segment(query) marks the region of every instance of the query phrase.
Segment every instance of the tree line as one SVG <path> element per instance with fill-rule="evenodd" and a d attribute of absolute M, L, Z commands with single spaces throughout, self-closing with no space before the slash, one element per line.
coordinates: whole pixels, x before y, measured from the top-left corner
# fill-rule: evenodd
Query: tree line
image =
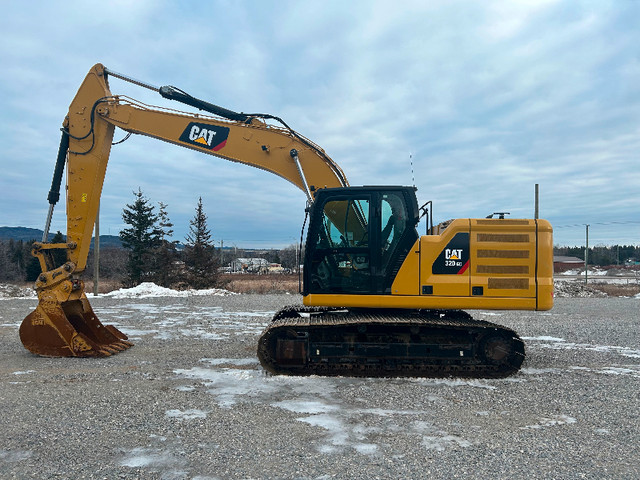
<path fill-rule="evenodd" d="M 640 246 L 626 245 L 622 246 L 618 245 L 612 246 L 598 246 L 590 247 L 588 251 L 588 264 L 600 266 L 623 265 L 627 260 L 636 261 L 640 261 Z M 585 247 L 560 247 L 556 246 L 554 249 L 554 255 L 577 257 L 584 260 L 585 256 Z"/>
<path fill-rule="evenodd" d="M 122 217 L 126 227 L 119 234 L 123 248 L 112 247 L 100 249 L 100 278 L 119 281 L 124 287 L 130 287 L 149 281 L 165 287 L 180 288 L 212 288 L 220 285 L 219 267 L 233 259 L 220 248 L 216 249 L 201 197 L 198 201 L 194 216 L 189 223 L 189 230 L 183 245 L 173 238 L 173 225 L 167 212 L 167 204 L 158 201 L 157 208 L 139 189 L 134 193 L 134 201 L 123 208 Z M 18 282 L 23 281 L 31 282 L 36 280 L 41 271 L 38 260 L 30 254 L 33 241 L 12 240 L 0 241 L 0 281 Z M 296 245 L 284 249 L 267 251 L 260 255 L 271 263 L 279 263 L 290 269 L 297 268 L 299 260 Z M 91 250 L 83 277 L 88 280 L 93 278 L 94 255 Z M 61 232 L 57 232 L 50 242 L 59 243 L 66 241 Z M 234 249 L 233 257 L 250 256 L 242 249 Z M 66 259 L 62 258 L 57 263 L 61 265 Z"/>
<path fill-rule="evenodd" d="M 201 197 L 199 198 L 194 218 L 190 220 L 189 230 L 182 252 L 178 250 L 178 241 L 171 239 L 173 235 L 173 224 L 168 217 L 167 204 L 160 202 L 157 214 L 154 206 L 139 189 L 132 204 L 127 204 L 123 211 L 122 218 L 127 227 L 120 232 L 120 238 L 124 247 L 128 252 L 125 286 L 134 286 L 146 281 L 151 281 L 159 285 L 167 287 L 171 286 L 201 288 L 209 288 L 218 285 L 218 268 L 219 264 Z"/>

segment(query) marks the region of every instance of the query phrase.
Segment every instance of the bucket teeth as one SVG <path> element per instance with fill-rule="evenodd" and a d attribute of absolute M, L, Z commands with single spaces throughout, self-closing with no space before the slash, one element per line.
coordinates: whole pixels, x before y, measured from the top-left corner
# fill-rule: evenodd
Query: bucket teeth
<path fill-rule="evenodd" d="M 61 302 L 45 295 L 41 296 L 36 310 L 29 314 L 22 323 L 20 329 L 20 337 L 25 348 L 34 354 L 53 357 L 101 357 L 110 356 L 130 348 L 133 344 L 127 340 L 127 336 L 115 327 L 111 325 L 103 325 L 93 311 L 84 293 L 80 299 Z"/>
<path fill-rule="evenodd" d="M 112 348 L 118 351 L 119 352 L 123 351 L 131 347 L 128 346 L 130 345 L 124 344 L 121 340 L 120 342 L 114 343 L 110 345 L 110 348 Z"/>

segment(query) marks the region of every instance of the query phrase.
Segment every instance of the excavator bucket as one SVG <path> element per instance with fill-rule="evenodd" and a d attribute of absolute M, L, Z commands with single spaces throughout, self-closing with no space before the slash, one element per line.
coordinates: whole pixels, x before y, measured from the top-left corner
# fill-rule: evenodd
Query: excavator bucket
<path fill-rule="evenodd" d="M 58 302 L 54 295 L 40 295 L 40 300 L 37 308 L 24 319 L 19 330 L 21 340 L 25 348 L 34 354 L 53 357 L 99 357 L 110 356 L 134 345 L 127 340 L 127 336 L 112 325 L 103 325 L 96 316 L 84 294 L 79 299 L 62 302 Z"/>

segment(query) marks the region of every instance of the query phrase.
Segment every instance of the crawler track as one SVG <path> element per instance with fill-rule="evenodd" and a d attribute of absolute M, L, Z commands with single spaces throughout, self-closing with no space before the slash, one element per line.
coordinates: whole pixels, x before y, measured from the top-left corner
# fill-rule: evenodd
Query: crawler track
<path fill-rule="evenodd" d="M 264 368 L 273 374 L 304 375 L 378 376 L 496 378 L 506 377 L 518 371 L 525 357 L 524 344 L 514 331 L 493 323 L 475 320 L 464 311 L 414 310 L 350 310 L 346 309 L 292 306 L 281 309 L 259 339 L 258 356 Z"/>

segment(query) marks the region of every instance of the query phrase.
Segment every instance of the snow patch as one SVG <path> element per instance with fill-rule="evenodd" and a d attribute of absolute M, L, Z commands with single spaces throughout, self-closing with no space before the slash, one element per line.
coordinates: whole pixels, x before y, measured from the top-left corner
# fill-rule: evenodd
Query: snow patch
<path fill-rule="evenodd" d="M 214 366 L 226 365 L 245 366 L 251 366 L 260 364 L 256 358 L 243 358 L 239 359 L 235 358 L 204 358 L 199 361 L 208 363 Z"/>
<path fill-rule="evenodd" d="M 559 342 L 566 342 L 566 340 L 562 338 L 558 337 L 546 336 L 538 336 L 536 337 L 522 337 L 523 340 L 532 341 L 540 341 Z"/>
<path fill-rule="evenodd" d="M 257 402 L 298 415 L 295 420 L 321 430 L 313 444 L 318 452 L 328 454 L 350 451 L 363 455 L 373 455 L 380 451 L 380 445 L 370 440 L 386 435 L 404 435 L 415 438 L 428 450 L 442 451 L 447 448 L 469 447 L 471 442 L 430 425 L 408 430 L 401 426 L 400 416 L 413 416 L 419 418 L 425 415 L 425 410 L 401 410 L 378 408 L 363 408 L 357 403 L 337 400 L 335 393 L 341 381 L 334 378 L 313 376 L 303 377 L 265 375 L 255 358 L 202 358 L 199 365 L 191 368 L 173 370 L 180 379 L 191 379 L 195 383 L 176 387 L 181 391 L 204 389 L 215 398 L 218 406 L 224 408 L 237 408 L 240 403 Z M 493 389 L 497 388 L 474 380 L 469 381 L 450 379 L 425 379 L 424 388 L 466 387 Z M 442 403 L 443 397 L 428 394 L 424 398 L 425 403 Z M 363 388 L 367 388 L 368 379 L 358 379 L 353 382 Z M 177 410 L 171 414 L 179 417 L 181 410 Z M 403 379 L 403 381 L 420 381 L 417 379 Z"/>
<path fill-rule="evenodd" d="M 7 284 L 0 284 L 0 300 L 9 299 L 28 299 L 37 298 L 35 290 L 31 287 L 22 287 L 17 285 Z"/>
<path fill-rule="evenodd" d="M 416 421 L 413 425 L 413 430 L 423 435 L 421 443 L 427 450 L 443 451 L 450 447 L 462 447 L 464 448 L 472 446 L 472 443 L 456 435 L 452 435 L 445 431 L 440 430 L 433 425 L 423 421 Z"/>
<path fill-rule="evenodd" d="M 446 448 L 451 446 L 468 447 L 472 446 L 471 442 L 454 435 L 446 435 L 441 437 L 435 436 L 424 436 L 422 440 L 422 445 L 429 450 L 444 451 Z"/>
<path fill-rule="evenodd" d="M 180 329 L 179 332 L 182 335 L 186 337 L 192 337 L 210 340 L 220 340 L 224 339 L 228 336 L 212 332 L 208 332 L 202 328 L 196 327 L 192 329 Z"/>
<path fill-rule="evenodd" d="M 570 367 L 571 370 L 589 372 L 608 375 L 612 375 L 631 376 L 636 378 L 640 378 L 640 366 L 632 366 L 620 367 L 616 366 L 608 367 L 603 367 L 605 368 L 595 370 L 587 367 L 577 366 Z"/>
<path fill-rule="evenodd" d="M 180 391 L 185 392 L 195 391 L 197 387 L 193 386 L 181 386 L 176 388 L 176 390 Z"/>
<path fill-rule="evenodd" d="M 634 370 L 634 369 L 618 367 L 606 367 L 600 371 L 601 373 L 615 375 L 629 375 L 638 376 L 638 371 Z"/>
<path fill-rule="evenodd" d="M 199 418 L 206 418 L 208 413 L 204 411 L 196 409 L 190 409 L 183 411 L 175 409 L 165 411 L 165 416 L 172 418 L 176 418 L 180 420 L 189 420 Z"/>
<path fill-rule="evenodd" d="M 218 405 L 223 408 L 230 408 L 241 400 L 238 397 L 245 396 L 253 398 L 272 393 L 277 390 L 273 380 L 264 376 L 261 370 L 240 370 L 236 368 L 227 368 L 213 369 L 198 367 L 194 367 L 189 369 L 182 369 L 174 370 L 174 373 L 181 377 L 191 378 L 202 382 L 208 388 L 207 392 L 213 394 L 217 399 Z"/>
<path fill-rule="evenodd" d="M 283 400 L 285 401 L 275 402 L 270 405 L 297 413 L 316 414 L 326 413 L 335 411 L 340 408 L 336 405 L 329 405 L 323 402 L 315 400 Z"/>
<path fill-rule="evenodd" d="M 353 447 L 358 453 L 366 455 L 370 455 L 374 454 L 378 450 L 378 446 L 374 444 L 354 444 Z"/>
<path fill-rule="evenodd" d="M 521 368 L 520 372 L 527 375 L 537 375 L 551 373 L 560 373 L 561 371 L 560 369 L 552 368 Z"/>
<path fill-rule="evenodd" d="M 588 272 L 588 277 L 594 276 L 598 276 L 617 275 L 615 274 L 623 275 L 628 273 L 623 270 L 620 272 L 614 269 L 604 269 L 597 267 L 589 267 Z M 584 277 L 585 271 L 584 267 L 579 267 L 581 268 L 572 269 L 557 273 L 554 275 L 565 276 L 580 276 Z"/>
<path fill-rule="evenodd" d="M 545 417 L 541 418 L 537 424 L 520 427 L 522 429 L 541 429 L 541 428 L 557 426 L 573 424 L 577 421 L 575 418 L 565 415 L 556 415 L 551 417 Z"/>
<path fill-rule="evenodd" d="M 332 446 L 342 446 L 346 445 L 349 436 L 343 421 L 334 415 L 324 414 L 309 416 L 296 419 L 307 424 L 314 426 L 323 428 L 329 432 L 329 441 Z M 325 446 L 321 449 L 326 452 L 334 451 L 334 449 L 329 446 Z"/>
<path fill-rule="evenodd" d="M 138 338 L 145 335 L 156 333 L 158 333 L 158 330 L 152 330 L 154 329 L 146 330 L 136 329 L 132 327 L 118 326 L 118 329 L 122 331 L 126 336 L 133 338 Z"/>
<path fill-rule="evenodd" d="M 126 289 L 121 289 L 105 294 L 98 295 L 101 296 L 116 298 L 140 298 L 163 297 L 180 297 L 203 296 L 214 296 L 235 295 L 235 293 L 222 289 L 185 290 L 179 291 L 159 286 L 151 282 L 144 282 L 135 287 Z M 87 296 L 93 296 L 91 293 Z"/>
<path fill-rule="evenodd" d="M 121 461 L 120 465 L 127 467 L 136 468 L 152 466 L 167 465 L 174 463 L 173 458 L 166 452 L 156 449 L 145 448 L 139 447 L 141 448 L 135 448 L 129 452 L 128 457 Z"/>
<path fill-rule="evenodd" d="M 0 449 L 0 461 L 9 463 L 20 462 L 28 459 L 32 456 L 32 452 L 28 450 L 21 451 L 17 451 Z"/>
<path fill-rule="evenodd" d="M 99 318 L 111 317 L 109 323 L 114 325 L 129 336 L 138 337 L 149 335 L 161 340 L 171 340 L 175 338 L 193 338 L 213 341 L 226 339 L 231 335 L 237 336 L 241 335 L 245 337 L 250 334 L 262 332 L 273 315 L 273 311 L 256 311 L 230 312 L 224 311 L 222 307 L 194 305 L 177 299 L 175 304 L 160 307 L 151 303 L 125 303 L 118 307 L 95 307 L 94 310 Z M 152 324 L 143 328 L 136 324 L 138 319 L 144 319 Z M 113 322 L 118 319 L 121 323 Z"/>
<path fill-rule="evenodd" d="M 476 388 L 481 388 L 495 391 L 496 387 L 488 384 L 483 381 L 472 379 L 468 380 L 462 379 L 442 379 L 420 378 L 411 378 L 406 380 L 409 381 L 423 383 L 430 383 L 436 385 L 444 385 L 454 387 L 466 386 L 470 386 Z"/>
<path fill-rule="evenodd" d="M 585 298 L 594 297 L 598 298 L 607 297 L 607 294 L 588 285 L 585 285 L 582 281 L 562 280 L 556 280 L 554 283 L 554 293 L 555 297 L 574 297 Z"/>
<path fill-rule="evenodd" d="M 541 337 L 521 337 L 529 343 L 530 347 L 537 347 L 561 350 L 580 350 L 593 351 L 601 353 L 611 353 L 616 354 L 630 358 L 640 358 L 640 350 L 622 346 L 609 346 L 586 344 L 567 342 L 565 339 L 554 337 L 539 336 Z M 532 344 L 531 342 L 542 342 Z"/>

